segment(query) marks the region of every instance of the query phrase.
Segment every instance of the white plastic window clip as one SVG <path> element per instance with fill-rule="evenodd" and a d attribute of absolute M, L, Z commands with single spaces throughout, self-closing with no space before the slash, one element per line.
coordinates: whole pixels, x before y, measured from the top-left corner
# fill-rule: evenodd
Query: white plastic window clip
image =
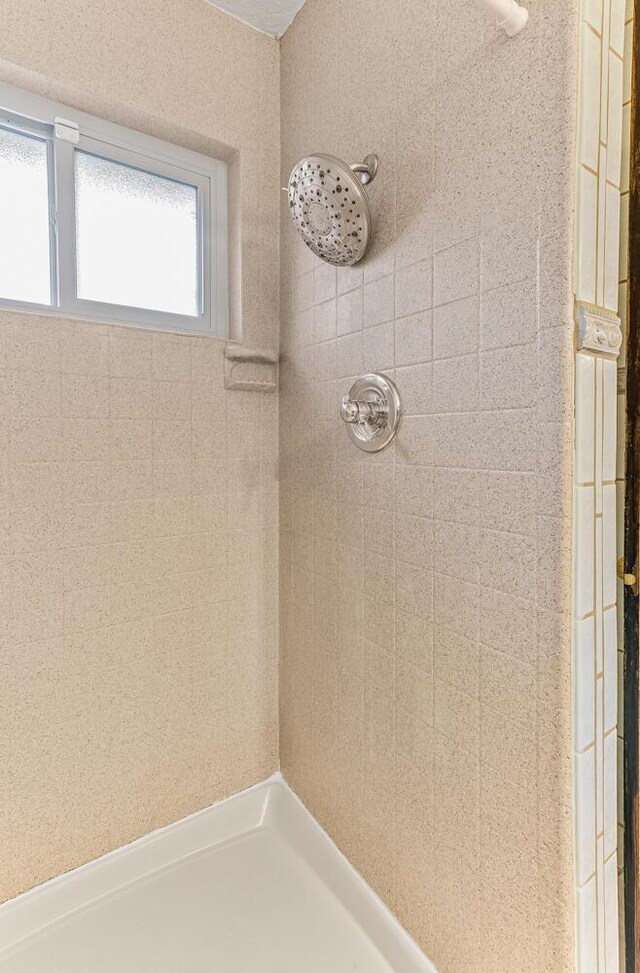
<path fill-rule="evenodd" d="M 74 144 L 78 144 L 80 138 L 78 125 L 74 122 L 60 117 L 54 117 L 54 131 L 55 137 L 63 141 L 70 142 Z"/>

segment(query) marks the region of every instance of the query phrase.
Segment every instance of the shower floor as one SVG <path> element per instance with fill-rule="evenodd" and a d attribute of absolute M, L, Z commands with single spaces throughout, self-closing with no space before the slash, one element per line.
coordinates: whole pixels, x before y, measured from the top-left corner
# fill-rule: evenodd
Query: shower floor
<path fill-rule="evenodd" d="M 196 973 L 400 973 L 433 973 L 433 967 L 283 784 L 276 779 L 218 806 L 228 820 L 215 822 L 216 808 L 175 825 L 27 894 L 0 908 L 0 973 Z M 233 835 L 232 803 L 244 800 Z M 180 827 L 195 822 L 194 835 L 180 834 Z M 214 843 L 198 849 L 208 832 Z"/>

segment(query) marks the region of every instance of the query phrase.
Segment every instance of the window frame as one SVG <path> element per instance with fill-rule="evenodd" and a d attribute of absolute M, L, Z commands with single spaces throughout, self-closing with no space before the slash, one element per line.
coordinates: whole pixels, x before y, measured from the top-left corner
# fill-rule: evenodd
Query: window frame
<path fill-rule="evenodd" d="M 11 87 L 0 84 L 0 127 L 45 139 L 48 147 L 51 305 L 0 298 L 0 308 L 29 311 L 50 315 L 182 332 L 228 337 L 229 315 L 228 250 L 228 176 L 226 163 Z M 78 299 L 76 285 L 77 256 L 76 251 L 75 174 L 75 149 L 192 186 L 197 190 L 199 313 L 197 317 L 156 310 Z M 71 141 L 55 135 L 56 122 L 62 119 L 78 126 L 77 140 Z"/>

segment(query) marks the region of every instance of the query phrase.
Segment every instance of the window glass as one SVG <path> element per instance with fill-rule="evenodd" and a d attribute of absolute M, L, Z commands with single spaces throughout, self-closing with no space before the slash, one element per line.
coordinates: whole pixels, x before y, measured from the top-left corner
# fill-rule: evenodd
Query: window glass
<path fill-rule="evenodd" d="M 192 316 L 199 315 L 199 249 L 196 187 L 76 149 L 75 158 L 77 280 L 78 299 Z"/>
<path fill-rule="evenodd" d="M 51 304 L 50 235 L 47 142 L 42 139 L 0 127 L 0 297 L 10 300 L 47 304 Z"/>

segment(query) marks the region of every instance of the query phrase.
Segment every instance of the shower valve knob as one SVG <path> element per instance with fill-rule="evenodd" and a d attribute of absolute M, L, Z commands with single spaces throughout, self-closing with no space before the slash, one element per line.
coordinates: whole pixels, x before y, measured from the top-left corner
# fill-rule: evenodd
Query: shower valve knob
<path fill-rule="evenodd" d="M 386 421 L 388 414 L 388 408 L 384 400 L 380 399 L 372 401 L 360 401 L 351 399 L 349 395 L 345 395 L 342 400 L 341 407 L 341 417 L 345 422 L 350 424 L 357 423 L 367 423 L 377 425 L 383 425 Z"/>
<path fill-rule="evenodd" d="M 340 414 L 347 427 L 349 437 L 358 448 L 368 452 L 377 452 L 387 447 L 396 434 L 401 412 L 401 403 L 397 389 L 392 380 L 381 374 L 371 373 L 359 377 L 341 401 Z"/>

